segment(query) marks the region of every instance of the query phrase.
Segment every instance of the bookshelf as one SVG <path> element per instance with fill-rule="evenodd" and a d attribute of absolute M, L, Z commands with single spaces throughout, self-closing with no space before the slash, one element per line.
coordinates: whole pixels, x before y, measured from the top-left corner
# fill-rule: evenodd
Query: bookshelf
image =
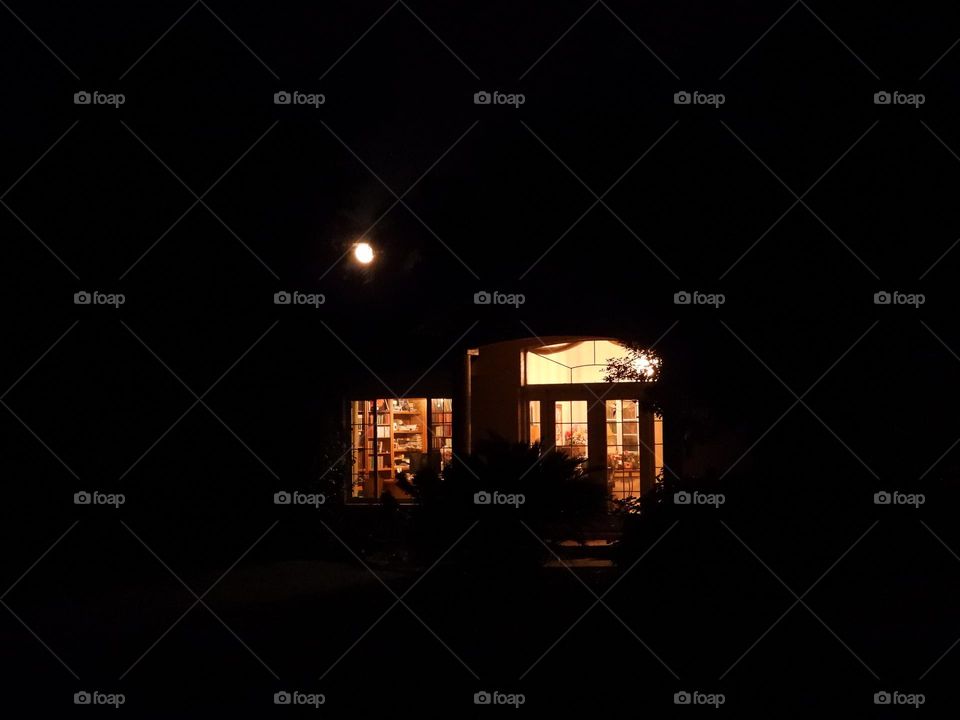
<path fill-rule="evenodd" d="M 430 451 L 439 457 L 440 464 L 438 468 L 442 471 L 452 459 L 453 445 L 453 438 L 452 427 L 453 423 L 452 400 L 448 398 L 435 398 L 430 401 Z"/>
<path fill-rule="evenodd" d="M 428 440 L 428 408 L 426 399 L 379 399 L 367 401 L 354 401 L 351 405 L 353 446 L 355 450 L 351 497 L 377 499 L 384 490 L 401 500 L 410 498 L 396 486 L 396 475 L 401 472 L 414 473 L 422 466 L 424 455 L 430 447 Z"/>
<path fill-rule="evenodd" d="M 405 494 L 395 488 L 395 478 L 398 473 L 403 472 L 413 474 L 421 467 L 423 455 L 427 452 L 427 399 L 392 399 L 390 403 L 393 439 L 391 447 L 392 473 L 389 479 L 385 481 L 384 488 L 400 499 L 407 498 Z"/>

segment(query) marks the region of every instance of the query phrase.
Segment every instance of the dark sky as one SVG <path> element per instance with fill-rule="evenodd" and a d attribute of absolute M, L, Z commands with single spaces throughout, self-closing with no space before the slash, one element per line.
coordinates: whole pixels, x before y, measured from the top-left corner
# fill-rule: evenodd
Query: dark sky
<path fill-rule="evenodd" d="M 233 427 L 274 465 L 305 455 L 323 404 L 340 393 L 345 372 L 402 368 L 414 378 L 469 328 L 466 344 L 531 334 L 577 333 L 659 339 L 667 363 L 695 395 L 757 423 L 746 434 L 753 439 L 795 399 L 821 375 L 870 328 L 870 332 L 806 398 L 827 421 L 790 429 L 784 443 L 809 434 L 860 467 L 830 434 L 847 437 L 870 466 L 891 462 L 888 441 L 907 437 L 931 463 L 959 432 L 954 414 L 957 374 L 954 279 L 958 271 L 958 159 L 956 22 L 940 4 L 830 3 L 429 2 L 225 3 L 16 3 L 0 13 L 0 61 L 4 67 L 3 168 L 4 305 L 10 384 L 76 320 L 81 322 L 6 400 L 32 429 L 58 447 L 110 449 L 118 437 L 132 448 L 99 463 L 80 451 L 71 458 L 90 472 L 115 476 L 194 399 L 130 333 L 134 332 L 199 395 L 277 321 L 267 338 L 211 394 Z M 370 236 L 379 258 L 367 272 L 338 258 L 380 217 Z M 83 289 L 125 293 L 128 302 L 118 311 L 73 306 L 72 294 Z M 277 308 L 271 295 L 283 289 L 325 293 L 323 309 Z M 922 309 L 875 306 L 872 293 L 885 289 L 926 294 Z M 472 295 L 482 289 L 524 293 L 524 308 L 476 307 Z M 723 308 L 677 307 L 672 297 L 679 290 L 725 293 Z M 326 95 L 321 108 L 276 106 L 272 96 L 281 89 Z M 874 105 L 873 94 L 882 90 L 925 94 L 922 108 Z M 121 108 L 73 105 L 80 90 L 125 94 Z M 524 94 L 521 108 L 474 105 L 479 90 Z M 674 105 L 674 92 L 723 93 L 721 108 Z M 52 462 L 39 447 L 17 450 L 25 464 Z M 919 475 L 921 468 L 903 452 L 896 470 Z"/>
<path fill-rule="evenodd" d="M 686 523 L 616 592 L 638 634 L 663 637 L 665 657 L 686 654 L 707 668 L 715 639 L 738 633 L 737 614 L 759 629 L 816 586 L 727 686 L 733 704 L 858 694 L 871 680 L 839 644 L 877 664 L 886 690 L 929 687 L 916 677 L 946 649 L 930 679 L 955 677 L 956 519 L 960 475 L 960 19 L 949 3 L 827 0 L 169 0 L 165 2 L 0 1 L 0 661 L 15 687 L 0 700 L 67 704 L 79 687 L 51 655 L 61 652 L 92 690 L 130 687 L 131 710 L 177 703 L 246 702 L 269 676 L 234 642 L 274 645 L 278 662 L 306 661 L 282 681 L 316 684 L 318 659 L 339 653 L 354 624 L 365 626 L 393 601 L 379 588 L 288 595 L 256 572 L 236 577 L 238 602 L 225 604 L 225 617 L 243 617 L 235 633 L 191 615 L 160 646 L 131 682 L 117 680 L 128 646 L 140 653 L 194 600 L 155 560 L 199 591 L 235 570 L 278 559 L 352 558 L 313 518 L 328 517 L 377 568 L 393 531 L 416 543 L 431 523 L 390 526 L 391 513 L 328 505 L 330 515 L 280 514 L 271 500 L 275 491 L 315 487 L 342 453 L 344 399 L 402 392 L 434 364 L 440 374 L 471 346 L 532 335 L 614 336 L 657 345 L 668 462 L 688 451 L 726 480 L 736 541 L 716 521 Z M 411 603 L 447 615 L 437 637 L 472 638 L 505 620 L 484 642 L 485 666 L 500 671 L 592 601 L 571 577 L 536 582 L 421 585 Z M 435 701 L 412 688 L 459 692 L 459 667 L 437 647 L 445 666 L 416 662 L 433 643 L 411 618 L 389 617 L 321 687 L 350 703 Z M 564 642 L 579 654 L 537 672 L 568 716 L 581 686 L 590 700 L 627 697 L 633 706 L 680 689 L 615 625 L 586 622 Z M 926 493 L 926 511 L 872 504 L 877 489 Z M 77 490 L 125 493 L 125 508 L 80 507 L 72 501 Z M 367 270 L 343 257 L 366 231 L 378 257 Z M 324 294 L 319 309 L 273 304 L 283 290 Z M 479 291 L 524 294 L 521 308 L 474 304 Z M 76 292 L 123 293 L 122 307 L 74 304 Z M 278 91 L 325 95 L 322 107 L 275 105 Z M 521 107 L 475 104 L 476 92 L 522 93 Z M 122 107 L 74 104 L 75 93 L 123 94 Z M 675 304 L 676 293 L 723 294 L 722 306 Z M 721 106 L 675 104 L 676 93 L 723 94 Z M 923 105 L 875 104 L 875 94 L 922 95 Z M 875 304 L 875 294 L 920 295 L 923 305 Z M 437 569 L 450 579 L 475 562 L 447 561 Z M 527 625 L 515 604 L 533 607 L 545 622 Z M 588 590 L 610 588 L 602 574 L 586 574 Z M 283 522 L 249 555 L 252 539 Z M 622 677 L 629 695 L 609 689 Z"/>

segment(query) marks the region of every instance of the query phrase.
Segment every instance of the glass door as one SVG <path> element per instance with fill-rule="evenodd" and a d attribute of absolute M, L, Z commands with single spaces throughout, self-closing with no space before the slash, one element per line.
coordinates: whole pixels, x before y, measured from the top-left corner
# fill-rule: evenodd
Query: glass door
<path fill-rule="evenodd" d="M 641 493 L 640 418 L 639 400 L 606 400 L 607 474 L 608 484 L 615 499 L 625 499 L 629 497 L 639 497 Z"/>

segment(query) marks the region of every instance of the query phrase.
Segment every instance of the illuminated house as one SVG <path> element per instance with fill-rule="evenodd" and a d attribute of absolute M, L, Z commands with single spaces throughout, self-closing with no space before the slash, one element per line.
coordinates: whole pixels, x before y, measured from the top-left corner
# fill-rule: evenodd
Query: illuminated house
<path fill-rule="evenodd" d="M 605 483 L 614 498 L 638 497 L 663 475 L 663 427 L 661 417 L 648 406 L 651 382 L 637 381 L 608 382 L 610 362 L 633 363 L 637 380 L 656 369 L 613 339 L 586 337 L 550 337 L 500 342 L 465 351 L 448 377 L 424 385 L 434 391 L 429 397 L 351 399 L 347 406 L 353 455 L 347 501 L 374 502 L 385 492 L 402 501 L 409 499 L 396 485 L 396 474 L 430 466 L 441 470 L 453 457 L 468 454 L 476 442 L 492 435 L 512 442 L 541 443 L 544 450 L 561 452 L 582 459 L 592 479 Z"/>

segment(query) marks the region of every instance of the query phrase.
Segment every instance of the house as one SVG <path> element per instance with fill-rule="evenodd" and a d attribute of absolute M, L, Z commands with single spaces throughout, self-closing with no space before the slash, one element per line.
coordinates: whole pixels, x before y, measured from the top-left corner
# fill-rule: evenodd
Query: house
<path fill-rule="evenodd" d="M 398 472 L 414 473 L 427 466 L 442 470 L 454 457 L 471 453 L 477 442 L 492 435 L 512 442 L 541 443 L 543 449 L 581 458 L 591 479 L 605 483 L 614 498 L 637 497 L 663 476 L 663 419 L 649 404 L 652 384 L 643 377 L 654 379 L 659 360 L 636 356 L 625 344 L 612 338 L 555 336 L 498 342 L 463 351 L 446 373 L 418 384 L 421 397 L 355 397 L 347 399 L 345 411 L 353 457 L 347 489 L 347 502 L 376 502 L 386 492 L 402 502 L 410 499 L 395 483 Z M 628 381 L 607 382 L 611 362 L 626 363 L 636 371 Z"/>

